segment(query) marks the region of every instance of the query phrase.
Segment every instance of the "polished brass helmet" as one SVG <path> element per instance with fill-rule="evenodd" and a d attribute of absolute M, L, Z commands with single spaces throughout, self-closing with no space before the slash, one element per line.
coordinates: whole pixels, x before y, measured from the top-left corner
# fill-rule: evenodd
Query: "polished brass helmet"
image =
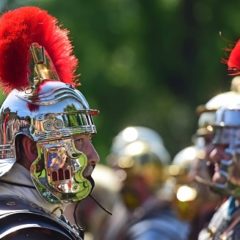
<path fill-rule="evenodd" d="M 166 172 L 166 167 L 170 162 L 170 156 L 167 150 L 164 145 L 163 141 L 160 135 L 155 131 L 149 128 L 141 126 L 129 126 L 121 131 L 113 140 L 113 141 L 108 161 L 111 166 L 119 170 L 117 173 L 123 179 L 133 177 L 139 175 L 143 176 L 148 183 L 152 190 L 161 188 L 161 184 L 165 181 L 167 177 Z"/>

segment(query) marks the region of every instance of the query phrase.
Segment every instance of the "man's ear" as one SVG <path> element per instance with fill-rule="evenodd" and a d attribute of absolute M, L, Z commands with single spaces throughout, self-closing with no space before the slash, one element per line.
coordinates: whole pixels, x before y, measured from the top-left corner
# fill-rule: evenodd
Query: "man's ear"
<path fill-rule="evenodd" d="M 31 163 L 37 158 L 37 150 L 36 143 L 28 137 L 27 136 L 23 136 L 22 139 L 22 145 L 24 152 L 24 154 L 27 159 L 26 158 L 27 162 L 27 166 L 28 164 L 30 168 Z"/>

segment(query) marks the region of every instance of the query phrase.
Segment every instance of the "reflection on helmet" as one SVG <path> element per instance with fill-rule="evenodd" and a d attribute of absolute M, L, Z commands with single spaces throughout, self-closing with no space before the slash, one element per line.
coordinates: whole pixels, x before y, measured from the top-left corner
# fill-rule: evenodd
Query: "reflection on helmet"
<path fill-rule="evenodd" d="M 15 63 L 14 68 L 20 75 L 8 74 L 0 63 L 0 76 L 3 81 L 2 86 L 7 83 L 12 89 L 0 109 L 0 176 L 8 172 L 16 161 L 17 155 L 15 147 L 16 136 L 25 135 L 37 143 L 38 157 L 31 166 L 31 174 L 37 189 L 46 200 L 52 203 L 63 201 L 76 201 L 88 196 L 92 188 L 91 182 L 83 177 L 83 172 L 88 163 L 86 155 L 76 149 L 72 138 L 73 134 L 92 134 L 97 132 L 91 117 L 99 112 L 91 109 L 82 93 L 75 88 L 74 73 L 78 61 L 72 53 L 72 47 L 67 35 L 67 31 L 57 26 L 58 21 L 45 11 L 35 7 L 23 7 L 9 12 L 1 17 L 0 21 L 5 23 L 0 30 L 1 40 L 0 51 L 10 62 L 6 61 L 5 65 Z M 16 64 L 12 58 L 11 45 L 17 46 L 14 57 L 19 60 Z M 28 69 L 31 64 L 33 65 L 32 76 L 29 76 Z M 8 33 L 14 31 L 13 37 L 7 41 Z M 14 20 L 19 28 L 14 28 Z M 32 59 L 28 58 L 31 52 Z M 64 45 L 63 49 L 58 48 Z M 10 42 L 9 46 L 4 46 Z"/>
<path fill-rule="evenodd" d="M 142 185 L 146 184 L 149 189 L 153 192 L 155 192 L 160 189 L 167 178 L 166 166 L 170 163 L 170 157 L 159 134 L 153 130 L 142 126 L 130 126 L 121 131 L 113 140 L 111 152 L 108 158 L 109 164 L 116 169 L 117 174 L 124 182 L 124 186 L 122 192 L 126 201 L 130 205 L 135 206 L 139 204 L 138 201 L 137 194 L 134 194 L 134 190 L 127 188 L 137 179 Z"/>

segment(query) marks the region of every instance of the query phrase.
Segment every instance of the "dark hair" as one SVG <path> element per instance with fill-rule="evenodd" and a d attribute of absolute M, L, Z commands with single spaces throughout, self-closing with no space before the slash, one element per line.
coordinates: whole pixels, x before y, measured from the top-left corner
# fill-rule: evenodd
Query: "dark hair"
<path fill-rule="evenodd" d="M 21 165 L 21 161 L 24 159 L 25 155 L 23 149 L 22 142 L 22 138 L 23 140 L 24 135 L 18 135 L 17 137 L 16 135 L 15 141 L 16 157 L 16 162 L 20 163 Z"/>
<path fill-rule="evenodd" d="M 16 157 L 16 162 L 23 166 L 29 170 L 31 163 L 27 161 L 28 159 L 25 153 L 24 148 L 22 142 L 23 144 L 23 138 L 29 138 L 26 136 L 21 134 L 17 136 L 16 135 L 15 141 Z M 32 142 L 34 143 L 33 140 Z"/>

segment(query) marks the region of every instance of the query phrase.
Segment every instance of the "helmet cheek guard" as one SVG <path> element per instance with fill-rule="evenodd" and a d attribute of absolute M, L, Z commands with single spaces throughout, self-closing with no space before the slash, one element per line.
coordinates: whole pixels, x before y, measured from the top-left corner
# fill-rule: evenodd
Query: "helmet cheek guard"
<path fill-rule="evenodd" d="M 84 171 L 88 163 L 86 155 L 75 148 L 74 142 L 71 138 L 57 141 L 50 141 L 46 143 L 45 142 L 37 144 L 38 152 L 38 156 L 36 160 L 32 163 L 31 168 L 31 174 L 33 181 L 41 195 L 48 201 L 54 203 L 62 201 L 77 201 L 81 200 L 89 195 L 92 189 L 92 186 L 90 181 L 84 177 Z"/>

